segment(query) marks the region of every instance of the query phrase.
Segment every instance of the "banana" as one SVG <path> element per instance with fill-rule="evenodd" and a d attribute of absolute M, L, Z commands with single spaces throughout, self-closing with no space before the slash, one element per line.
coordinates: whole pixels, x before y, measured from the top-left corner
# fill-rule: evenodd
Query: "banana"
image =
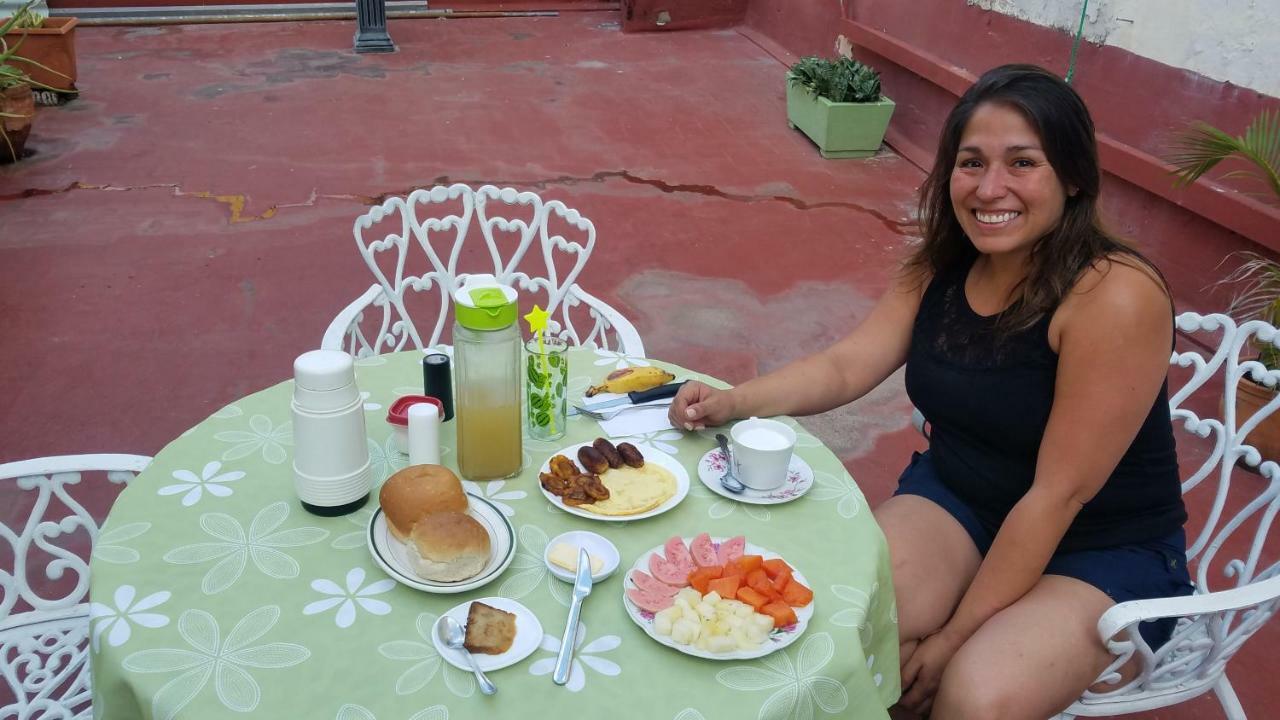
<path fill-rule="evenodd" d="M 630 367 L 611 372 L 602 384 L 589 388 L 585 394 L 590 397 L 602 392 L 617 393 L 623 393 L 647 390 L 668 383 L 675 379 L 674 375 L 664 370 L 654 367 Z"/>

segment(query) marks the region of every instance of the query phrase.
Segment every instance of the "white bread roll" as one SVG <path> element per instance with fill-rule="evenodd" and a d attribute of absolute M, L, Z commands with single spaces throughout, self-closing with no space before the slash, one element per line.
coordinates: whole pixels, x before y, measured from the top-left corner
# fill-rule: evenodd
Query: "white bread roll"
<path fill-rule="evenodd" d="M 490 537 L 484 526 L 467 514 L 458 512 L 440 512 L 427 515 L 414 525 L 407 545 L 408 555 L 416 573 L 425 579 L 441 582 L 454 582 L 473 577 L 482 571 L 490 559 Z"/>
<path fill-rule="evenodd" d="M 393 474 L 383 485 L 380 491 L 379 501 L 392 535 L 402 542 L 407 542 L 412 529 L 417 522 L 429 514 L 439 512 L 465 512 L 469 507 L 467 497 L 457 476 L 445 466 L 424 464 L 407 467 Z"/>

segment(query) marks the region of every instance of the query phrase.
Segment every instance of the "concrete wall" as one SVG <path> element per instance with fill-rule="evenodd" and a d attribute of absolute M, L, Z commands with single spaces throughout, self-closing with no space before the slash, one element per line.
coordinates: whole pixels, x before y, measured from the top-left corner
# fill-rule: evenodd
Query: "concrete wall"
<path fill-rule="evenodd" d="M 1214 80 L 1229 82 L 1273 96 L 1280 96 L 1280 2 L 1268 0 L 1088 0 L 1083 37 L 1090 42 L 1113 46 L 1166 65 L 1186 69 Z M 968 4 L 1075 34 L 1086 0 L 967 0 Z"/>
<path fill-rule="evenodd" d="M 930 166 L 942 121 L 970 79 L 992 67 L 1009 62 L 1029 62 L 1066 74 L 1073 35 L 1050 25 L 1067 17 L 1049 16 L 1051 6 L 1073 7 L 1078 22 L 1081 2 L 1008 0 L 1000 12 L 979 7 L 976 0 L 813 0 L 802 4 L 780 0 L 752 0 L 746 17 L 749 28 L 794 54 L 834 54 L 852 40 L 852 54 L 880 69 L 886 94 L 898 103 L 887 140 L 897 150 L 921 166 Z M 1202 120 L 1237 134 L 1261 111 L 1280 107 L 1280 98 L 1156 60 L 1117 45 L 1085 43 L 1079 48 L 1074 85 L 1089 105 L 1100 133 L 1134 151 L 1124 161 L 1144 157 L 1147 189 L 1110 172 L 1105 178 L 1104 211 L 1113 226 L 1151 255 L 1168 275 L 1182 309 L 1221 310 L 1229 293 L 1207 289 L 1232 267 L 1218 265 L 1223 256 L 1238 250 L 1270 251 L 1280 244 L 1274 210 L 1262 213 L 1251 209 L 1254 231 L 1246 238 L 1203 216 L 1186 191 L 1174 192 L 1162 168 L 1148 160 L 1166 155 L 1171 139 L 1193 120 Z M 1150 5 L 1144 25 L 1150 33 L 1158 7 L 1173 16 L 1178 9 L 1268 5 L 1268 17 L 1280 6 L 1280 0 L 1121 0 L 1090 0 L 1099 3 L 1096 23 L 1131 16 L 1105 12 L 1109 4 Z M 1184 31 L 1197 33 L 1185 45 L 1190 56 L 1205 55 L 1195 47 L 1218 47 L 1241 39 L 1215 35 L 1223 25 L 1205 22 Z M 1251 33 L 1255 46 L 1275 45 L 1276 24 L 1257 22 Z M 1174 40 L 1140 41 L 1136 18 L 1134 31 L 1115 29 L 1110 37 L 1130 36 L 1132 43 L 1149 42 L 1171 48 Z M 1045 11 L 1040 23 L 1017 18 L 1012 13 L 1017 9 Z M 1222 216 L 1222 195 L 1199 187 L 1198 201 L 1209 195 Z M 877 45 L 883 55 L 867 49 Z"/>

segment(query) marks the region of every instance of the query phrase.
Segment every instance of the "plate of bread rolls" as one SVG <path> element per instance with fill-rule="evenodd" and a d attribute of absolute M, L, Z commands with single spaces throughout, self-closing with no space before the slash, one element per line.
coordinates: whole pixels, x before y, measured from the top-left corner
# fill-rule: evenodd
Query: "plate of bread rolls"
<path fill-rule="evenodd" d="M 379 507 L 374 513 L 367 532 L 367 544 L 376 563 L 392 578 L 409 587 L 432 593 L 459 593 L 480 587 L 497 578 L 512 562 L 516 549 L 515 533 L 505 515 L 487 499 L 464 491 L 458 478 L 450 469 L 437 465 L 414 465 L 398 471 L 383 484 L 379 494 Z"/>
<path fill-rule="evenodd" d="M 540 489 L 549 502 L 571 514 L 595 520 L 622 522 L 651 517 L 667 511 L 679 504 L 689 493 L 690 481 L 687 471 L 674 457 L 648 445 L 623 442 L 616 444 L 603 437 L 564 448 L 551 456 L 540 469 L 539 478 Z"/>

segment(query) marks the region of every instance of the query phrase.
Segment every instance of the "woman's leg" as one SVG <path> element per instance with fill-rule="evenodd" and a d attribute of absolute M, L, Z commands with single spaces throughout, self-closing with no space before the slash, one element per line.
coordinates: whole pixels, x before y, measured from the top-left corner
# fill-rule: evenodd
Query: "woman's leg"
<path fill-rule="evenodd" d="M 982 558 L 975 544 L 961 524 L 938 504 L 921 496 L 904 494 L 891 497 L 873 512 L 888 541 L 899 623 L 899 636 L 902 649 L 901 661 L 904 665 L 920 639 L 938 630 L 950 617 L 977 571 Z"/>
<path fill-rule="evenodd" d="M 1043 720 L 1065 709 L 1090 686 L 1112 658 L 1099 639 L 1096 628 L 1097 620 L 1115 602 L 1100 590 L 1078 579 L 1047 574 L 1023 598 L 990 619 L 962 646 L 945 669 L 929 720 Z"/>

